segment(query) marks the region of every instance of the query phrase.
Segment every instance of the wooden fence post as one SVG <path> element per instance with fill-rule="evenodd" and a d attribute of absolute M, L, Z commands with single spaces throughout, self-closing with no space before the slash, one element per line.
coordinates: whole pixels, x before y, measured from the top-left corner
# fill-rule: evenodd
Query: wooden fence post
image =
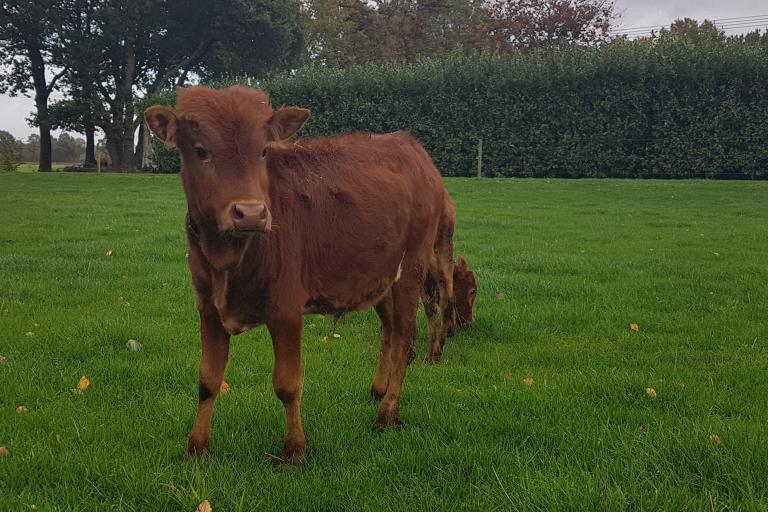
<path fill-rule="evenodd" d="M 478 178 L 482 177 L 482 161 L 483 145 L 483 141 L 482 137 L 480 137 L 478 142 L 477 165 L 477 176 Z"/>

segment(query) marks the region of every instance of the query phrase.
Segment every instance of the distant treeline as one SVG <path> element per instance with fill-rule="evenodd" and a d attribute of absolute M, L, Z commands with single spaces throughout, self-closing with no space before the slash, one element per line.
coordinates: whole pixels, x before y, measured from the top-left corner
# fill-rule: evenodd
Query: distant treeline
<path fill-rule="evenodd" d="M 762 44 L 749 44 L 735 40 L 727 44 L 696 45 L 684 39 L 664 38 L 634 42 L 621 40 L 591 48 L 570 46 L 554 51 L 492 55 L 485 53 L 457 54 L 407 64 L 389 63 L 360 65 L 342 69 L 314 66 L 259 82 L 236 80 L 211 84 L 217 87 L 238 83 L 258 86 L 270 92 L 273 105 L 297 105 L 312 109 L 312 117 L 300 135 L 304 137 L 358 131 L 386 132 L 407 129 L 421 140 L 445 176 L 475 175 L 478 141 L 483 140 L 482 174 L 491 176 L 552 177 L 703 178 L 722 177 L 768 179 L 768 48 Z M 179 166 L 177 155 L 156 144 L 156 163 L 161 171 L 174 172 Z M 166 91 L 150 100 L 173 104 L 174 91 Z"/>
<path fill-rule="evenodd" d="M 40 137 L 36 134 L 32 134 L 24 141 L 15 138 L 8 132 L 0 131 L 0 170 L 14 170 L 19 163 L 26 162 L 37 162 L 40 149 Z M 85 139 L 72 136 L 65 132 L 58 137 L 52 136 L 52 156 L 54 162 L 65 163 L 76 163 L 82 161 L 85 151 Z"/>

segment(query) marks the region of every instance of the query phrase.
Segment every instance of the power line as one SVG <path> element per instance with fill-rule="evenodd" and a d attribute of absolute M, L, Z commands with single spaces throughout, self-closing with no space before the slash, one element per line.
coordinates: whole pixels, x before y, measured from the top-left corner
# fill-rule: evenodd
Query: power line
<path fill-rule="evenodd" d="M 705 21 L 711 21 L 718 29 L 723 30 L 749 29 L 768 28 L 768 14 L 757 15 L 733 17 L 719 18 Z M 647 26 L 631 27 L 624 29 L 620 28 L 612 29 L 608 32 L 612 35 L 623 35 L 632 38 L 648 36 L 663 29 L 668 29 L 671 25 L 671 23 L 667 25 L 651 25 Z"/>

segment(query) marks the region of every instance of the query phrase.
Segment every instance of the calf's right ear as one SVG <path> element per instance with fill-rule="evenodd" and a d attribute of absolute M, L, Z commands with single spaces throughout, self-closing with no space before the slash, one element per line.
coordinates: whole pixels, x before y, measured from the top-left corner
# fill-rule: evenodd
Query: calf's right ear
<path fill-rule="evenodd" d="M 178 119 L 174 111 L 169 107 L 162 105 L 154 105 L 145 110 L 144 115 L 145 120 L 149 128 L 155 136 L 162 140 L 166 147 L 171 148 L 175 147 Z"/>

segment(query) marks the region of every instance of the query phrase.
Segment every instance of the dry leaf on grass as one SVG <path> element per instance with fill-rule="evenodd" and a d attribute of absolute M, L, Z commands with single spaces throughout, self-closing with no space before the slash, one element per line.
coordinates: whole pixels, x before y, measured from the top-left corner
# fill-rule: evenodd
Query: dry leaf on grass
<path fill-rule="evenodd" d="M 657 394 L 655 389 L 651 387 L 649 387 L 645 389 L 646 396 L 647 395 L 651 400 L 655 400 L 657 398 Z"/>
<path fill-rule="evenodd" d="M 199 504 L 196 510 L 196 512 L 212 512 L 212 508 L 209 501 L 205 500 Z"/>
<path fill-rule="evenodd" d="M 112 256 L 113 252 L 113 250 L 112 249 L 108 249 L 107 253 L 106 251 L 106 256 Z"/>
<path fill-rule="evenodd" d="M 322 342 L 323 344 L 327 344 L 328 342 L 328 337 L 327 335 L 322 337 Z"/>
<path fill-rule="evenodd" d="M 90 381 L 86 376 L 82 376 L 78 382 L 77 387 L 78 390 L 82 392 L 88 389 L 90 385 Z"/>
<path fill-rule="evenodd" d="M 23 405 L 16 407 L 16 413 L 21 414 L 28 413 L 29 411 L 28 407 L 24 405 Z"/>
<path fill-rule="evenodd" d="M 533 378 L 529 377 L 526 378 L 522 380 L 524 381 L 522 381 L 525 385 L 532 386 L 535 382 Z"/>
<path fill-rule="evenodd" d="M 496 298 L 498 301 L 502 301 L 505 299 L 505 295 L 503 292 L 499 292 L 498 294 L 497 292 Z"/>
<path fill-rule="evenodd" d="M 333 336 L 333 338 L 337 339 L 341 338 L 341 335 L 337 333 L 334 333 Z"/>
<path fill-rule="evenodd" d="M 0 446 L 0 457 L 8 457 L 10 454 L 10 452 L 8 448 L 4 446 Z"/>
<path fill-rule="evenodd" d="M 510 382 L 513 380 L 513 376 L 512 373 L 506 373 L 504 376 L 504 380 L 508 382 Z"/>
<path fill-rule="evenodd" d="M 221 394 L 225 394 L 229 392 L 230 390 L 230 386 L 226 381 L 222 381 L 220 388 L 220 392 Z"/>
<path fill-rule="evenodd" d="M 721 444 L 721 440 L 720 436 L 716 434 L 713 434 L 709 436 L 709 440 L 711 444 L 711 445 L 716 446 L 720 444 Z"/>
<path fill-rule="evenodd" d="M 636 323 L 630 323 L 629 326 L 631 330 L 635 332 L 639 332 L 639 325 Z"/>
<path fill-rule="evenodd" d="M 135 352 L 141 350 L 142 346 L 137 340 L 133 339 L 129 339 L 126 344 L 126 348 L 131 351 Z"/>

